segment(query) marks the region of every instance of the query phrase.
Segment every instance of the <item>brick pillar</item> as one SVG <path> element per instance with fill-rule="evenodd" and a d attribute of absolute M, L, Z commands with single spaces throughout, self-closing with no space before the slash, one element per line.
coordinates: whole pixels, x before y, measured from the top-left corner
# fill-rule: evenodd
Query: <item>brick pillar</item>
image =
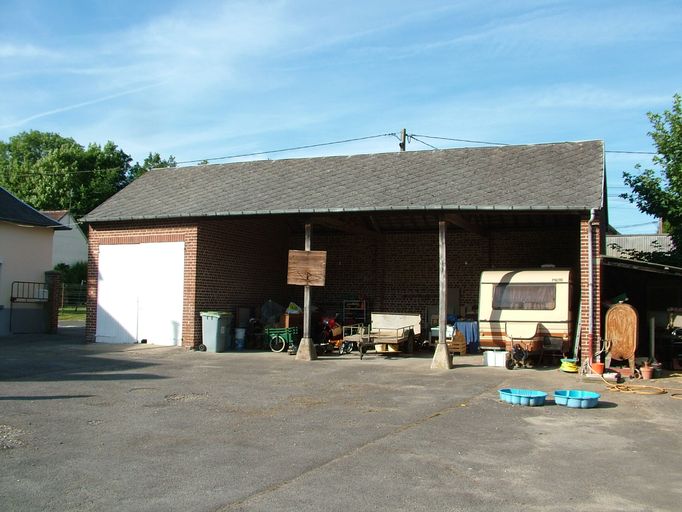
<path fill-rule="evenodd" d="M 87 278 L 86 313 L 86 330 L 85 339 L 86 343 L 91 343 L 95 342 L 96 325 L 97 297 L 98 269 L 99 241 L 92 226 L 89 226 L 88 233 L 88 257 Z"/>
<path fill-rule="evenodd" d="M 590 337 L 589 328 L 589 251 L 588 247 L 589 235 L 589 216 L 583 217 L 580 222 L 580 291 L 581 329 L 580 347 L 581 351 L 580 360 L 581 364 L 597 351 L 599 346 L 599 341 L 602 336 L 601 329 L 602 322 L 601 307 L 601 295 L 602 275 L 601 256 L 603 252 L 604 240 L 603 234 L 605 230 L 603 224 L 603 217 L 599 211 L 595 221 L 591 227 L 592 231 L 593 281 L 593 337 Z"/>
<path fill-rule="evenodd" d="M 197 280 L 198 268 L 201 263 L 199 255 L 199 228 L 196 226 L 187 230 L 184 239 L 185 246 L 184 267 L 183 327 L 182 328 L 182 346 L 187 349 L 198 347 L 202 342 L 201 318 L 197 309 Z"/>
<path fill-rule="evenodd" d="M 62 284 L 61 273 L 53 271 L 49 271 L 45 273 L 45 279 L 48 290 L 48 300 L 46 305 L 47 311 L 47 332 L 51 334 L 56 334 L 58 331 L 58 321 L 59 309 L 61 304 L 62 288 Z"/>

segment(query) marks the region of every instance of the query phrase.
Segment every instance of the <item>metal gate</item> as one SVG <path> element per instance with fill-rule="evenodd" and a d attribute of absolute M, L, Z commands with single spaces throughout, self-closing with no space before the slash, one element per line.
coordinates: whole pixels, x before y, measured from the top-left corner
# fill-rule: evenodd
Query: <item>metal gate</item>
<path fill-rule="evenodd" d="M 9 331 L 15 333 L 32 333 L 45 332 L 47 324 L 47 309 L 45 306 L 49 299 L 49 292 L 46 283 L 36 282 L 13 281 L 11 286 Z"/>

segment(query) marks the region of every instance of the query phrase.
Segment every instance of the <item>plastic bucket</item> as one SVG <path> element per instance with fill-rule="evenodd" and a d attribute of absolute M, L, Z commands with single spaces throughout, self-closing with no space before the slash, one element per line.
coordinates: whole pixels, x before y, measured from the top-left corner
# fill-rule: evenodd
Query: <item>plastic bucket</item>
<path fill-rule="evenodd" d="M 598 362 L 594 362 L 590 364 L 593 372 L 599 375 L 601 375 L 604 373 L 605 367 L 604 363 Z"/>
<path fill-rule="evenodd" d="M 235 331 L 236 349 L 239 350 L 244 350 L 245 346 L 245 339 L 246 329 L 244 328 L 236 328 Z"/>

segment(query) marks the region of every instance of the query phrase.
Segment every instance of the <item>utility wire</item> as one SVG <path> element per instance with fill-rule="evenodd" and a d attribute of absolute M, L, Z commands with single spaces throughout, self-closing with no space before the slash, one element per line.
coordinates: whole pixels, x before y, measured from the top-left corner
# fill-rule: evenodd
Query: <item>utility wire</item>
<path fill-rule="evenodd" d="M 613 226 L 617 229 L 624 229 L 629 228 L 640 227 L 658 223 L 658 221 L 651 221 L 649 222 L 643 223 L 630 225 L 624 226 Z"/>
<path fill-rule="evenodd" d="M 410 138 L 420 137 L 429 139 L 446 140 L 450 141 L 470 143 L 479 144 L 494 145 L 505 146 L 510 144 L 495 142 L 483 141 L 464 139 L 444 137 L 424 135 L 425 134 L 410 134 Z"/>
<path fill-rule="evenodd" d="M 113 168 L 101 169 L 92 169 L 86 170 L 66 171 L 57 172 L 41 171 L 22 171 L 14 173 L 10 173 L 9 177 L 20 176 L 59 176 L 81 174 L 96 173 L 101 172 L 120 171 L 124 170 L 120 167 L 111 167 Z M 126 173 L 130 170 L 125 170 Z"/>
<path fill-rule="evenodd" d="M 293 147 L 273 150 L 239 154 L 210 158 L 180 161 L 176 162 L 178 164 L 194 163 L 238 158 L 271 154 L 312 148 L 332 145 L 358 141 L 390 136 L 398 136 L 394 133 L 385 133 L 376 135 L 348 139 L 336 141 Z"/>
<path fill-rule="evenodd" d="M 659 154 L 655 152 L 637 151 L 636 151 L 614 150 L 605 150 L 605 153 L 609 153 L 628 154 L 634 154 L 651 155 L 655 155 Z"/>
<path fill-rule="evenodd" d="M 409 140 L 415 140 L 420 143 L 429 147 L 435 150 L 440 150 L 440 148 L 438 148 L 421 140 L 414 135 L 408 135 Z"/>
<path fill-rule="evenodd" d="M 181 161 L 176 161 L 175 164 L 186 164 L 240 158 L 301 150 L 372 139 L 384 137 L 394 137 L 399 141 L 401 141 L 400 137 L 394 132 L 380 134 L 307 145 L 263 151 L 230 155 L 225 156 Z M 435 150 L 440 150 L 440 149 L 420 139 L 422 138 L 427 139 L 499 146 L 507 146 L 511 144 L 506 143 L 447 137 L 436 136 L 420 134 L 408 134 L 409 142 L 413 139 L 422 144 Z M 29 176 L 33 175 L 44 176 L 57 176 L 94 173 L 100 172 L 119 171 L 124 170 L 119 167 L 114 168 L 57 172 L 26 171 L 11 174 L 14 176 Z M 611 150 L 605 150 L 606 153 L 638 154 L 647 155 L 656 155 L 656 152 Z"/>
<path fill-rule="evenodd" d="M 396 133 L 385 133 L 371 136 L 353 138 L 322 143 L 280 149 L 258 152 L 239 154 L 227 156 L 192 160 L 176 161 L 175 164 L 182 164 L 204 162 L 245 157 L 292 151 L 303 149 L 333 145 L 377 138 L 388 136 L 392 136 L 400 140 Z M 44 176 L 57 176 L 86 173 L 104 172 L 108 171 L 121 170 L 120 166 L 115 168 L 57 172 L 26 171 L 14 173 L 11 176 L 29 176 L 33 175 Z"/>
<path fill-rule="evenodd" d="M 432 136 L 415 134 L 411 134 L 410 137 L 412 138 L 421 137 L 431 139 L 435 139 L 469 143 L 492 145 L 505 146 L 510 144 L 497 142 L 483 141 L 464 139 L 444 137 Z M 655 152 L 637 151 L 615 150 L 605 150 L 605 153 L 631 154 L 654 155 L 659 154 Z"/>

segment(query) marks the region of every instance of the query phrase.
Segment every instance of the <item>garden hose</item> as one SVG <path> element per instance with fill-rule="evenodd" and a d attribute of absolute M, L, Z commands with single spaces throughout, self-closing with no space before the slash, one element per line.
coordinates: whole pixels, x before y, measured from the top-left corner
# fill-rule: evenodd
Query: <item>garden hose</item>
<path fill-rule="evenodd" d="M 561 365 L 559 369 L 562 371 L 569 373 L 577 373 L 579 369 L 575 359 L 570 359 L 565 358 L 561 359 Z"/>
<path fill-rule="evenodd" d="M 676 388 L 645 385 L 624 383 L 622 384 L 615 384 L 608 382 L 602 375 L 601 377 L 609 391 L 645 395 L 655 395 L 666 394 L 672 391 L 682 391 L 682 388 Z M 670 393 L 670 397 L 676 399 L 682 399 L 682 393 L 675 392 L 677 393 Z M 682 374 L 672 374 L 671 377 L 682 377 Z"/>
<path fill-rule="evenodd" d="M 675 399 L 682 400 L 682 393 L 672 393 L 671 392 L 670 397 Z M 682 373 L 676 373 L 668 375 L 668 377 L 677 378 L 682 378 Z M 682 391 L 682 389 L 678 388 L 669 388 L 678 391 Z"/>

